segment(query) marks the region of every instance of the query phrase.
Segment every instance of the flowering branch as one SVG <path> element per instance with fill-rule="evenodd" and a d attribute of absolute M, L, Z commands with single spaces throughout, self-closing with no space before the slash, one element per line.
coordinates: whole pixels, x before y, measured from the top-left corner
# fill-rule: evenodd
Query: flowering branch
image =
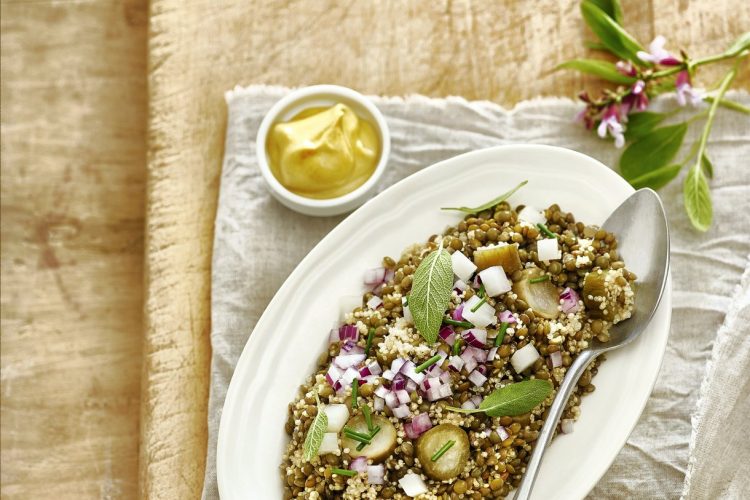
<path fill-rule="evenodd" d="M 697 154 L 696 163 L 690 168 L 684 187 L 685 208 L 694 227 L 704 232 L 710 227 L 712 216 L 710 194 L 706 177 L 711 178 L 713 169 L 706 152 L 708 138 L 718 106 L 738 112 L 750 114 L 750 109 L 742 104 L 726 100 L 724 96 L 736 74 L 739 62 L 750 54 L 750 32 L 744 34 L 722 53 L 693 60 L 682 50 L 678 57 L 666 49 L 666 38 L 658 35 L 650 44 L 647 51 L 621 26 L 622 10 L 618 0 L 582 0 L 581 11 L 586 22 L 600 40 L 588 45 L 615 55 L 619 60 L 615 63 L 594 59 L 577 59 L 560 64 L 559 69 L 572 69 L 597 76 L 616 85 L 593 98 L 585 91 L 578 96 L 587 105 L 576 117 L 589 129 L 595 129 L 601 139 L 611 138 L 617 148 L 626 147 L 619 161 L 620 172 L 635 188 L 648 187 L 657 189 L 672 181 L 688 161 Z M 700 106 L 704 102 L 710 103 L 710 110 L 699 112 L 683 122 L 660 127 L 662 122 L 674 114 L 647 111 L 651 96 L 673 91 L 680 106 Z M 692 79 L 697 67 L 733 59 L 736 65 L 722 78 L 715 96 L 708 96 L 705 91 L 693 88 Z M 691 152 L 681 163 L 671 163 L 681 147 L 688 127 L 694 121 L 706 117 L 706 123 L 699 141 L 691 148 Z"/>

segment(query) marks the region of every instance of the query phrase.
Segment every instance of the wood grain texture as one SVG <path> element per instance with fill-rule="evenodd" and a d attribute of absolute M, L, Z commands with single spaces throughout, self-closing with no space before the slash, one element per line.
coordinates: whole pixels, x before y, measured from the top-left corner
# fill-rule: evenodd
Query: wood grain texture
<path fill-rule="evenodd" d="M 257 1 L 197 1 L 153 0 L 151 5 L 149 170 L 146 329 L 141 458 L 141 493 L 152 498 L 191 497 L 199 491 L 202 477 L 209 367 L 209 276 L 212 233 L 225 123 L 223 92 L 238 84 L 266 83 L 293 86 L 321 83 L 339 83 L 367 93 L 398 95 L 418 93 L 434 96 L 462 95 L 470 99 L 490 99 L 507 106 L 538 95 L 572 95 L 591 82 L 572 73 L 553 73 L 551 69 L 561 61 L 586 54 L 581 43 L 591 36 L 581 23 L 577 0 L 527 2 L 503 1 L 369 1 L 355 2 L 291 0 Z M 655 0 L 648 2 L 624 1 L 626 25 L 645 44 L 661 32 L 697 56 L 721 49 L 747 27 L 748 6 L 736 0 L 707 4 L 675 0 Z M 709 82 L 721 73 L 720 67 L 703 73 L 702 81 Z M 749 77 L 745 72 L 737 83 L 747 87 Z"/>
<path fill-rule="evenodd" d="M 145 1 L 3 2 L 0 13 L 2 21 L 2 385 L 1 478 L 3 499 L 134 498 L 137 490 L 138 424 L 142 327 L 142 274 L 146 104 L 145 71 L 147 23 Z"/>
<path fill-rule="evenodd" d="M 135 498 L 196 498 L 203 480 L 209 355 L 209 280 L 212 231 L 225 123 L 223 92 L 237 84 L 266 83 L 288 85 L 337 83 L 375 94 L 462 95 L 470 99 L 491 99 L 507 106 L 535 95 L 572 95 L 591 82 L 571 73 L 552 73 L 551 68 L 567 58 L 584 55 L 582 41 L 591 36 L 582 26 L 576 1 L 395 1 L 233 0 L 151 0 L 148 67 L 146 63 L 147 0 L 1 1 L 2 51 L 2 457 L 2 498 Z M 697 57 L 718 51 L 748 26 L 750 6 L 743 1 L 625 0 L 625 24 L 645 43 L 659 32 Z M 145 244 L 143 229 L 146 140 L 148 144 L 148 208 Z M 142 319 L 146 331 L 143 347 L 142 388 L 139 392 Z M 140 490 L 136 488 L 140 396 Z M 709 83 L 721 73 L 720 67 L 703 74 L 702 82 Z M 736 85 L 749 88 L 750 76 L 745 70 Z M 144 249 L 146 286 L 141 281 Z M 150 106 L 144 89 L 148 73 Z"/>

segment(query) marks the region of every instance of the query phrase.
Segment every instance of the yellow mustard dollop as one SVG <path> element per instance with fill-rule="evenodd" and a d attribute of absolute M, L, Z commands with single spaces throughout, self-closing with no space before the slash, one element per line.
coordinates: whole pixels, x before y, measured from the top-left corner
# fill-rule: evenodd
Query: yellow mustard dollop
<path fill-rule="evenodd" d="M 295 193 L 309 198 L 326 199 L 342 196 L 361 186 L 373 174 L 379 159 L 379 137 L 373 126 L 355 114 L 349 106 L 340 103 L 328 108 L 307 108 L 289 121 L 274 125 L 268 137 L 266 147 L 269 155 L 271 171 L 283 186 Z"/>

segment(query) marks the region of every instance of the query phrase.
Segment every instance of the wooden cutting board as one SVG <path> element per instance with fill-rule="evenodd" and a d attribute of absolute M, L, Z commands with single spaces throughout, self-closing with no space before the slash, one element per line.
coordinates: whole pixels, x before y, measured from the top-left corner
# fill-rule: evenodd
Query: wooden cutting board
<path fill-rule="evenodd" d="M 584 54 L 581 43 L 591 35 L 582 27 L 576 0 L 453 2 L 365 1 L 152 0 L 149 14 L 145 0 L 2 2 L 2 474 L 3 498 L 135 498 L 197 498 L 202 487 L 209 369 L 209 279 L 213 224 L 225 122 L 223 92 L 237 84 L 267 83 L 291 86 L 334 82 L 368 93 L 399 95 L 411 93 L 493 100 L 507 106 L 538 95 L 572 96 L 588 82 L 575 75 L 550 71 L 559 61 Z M 670 0 L 624 1 L 626 26 L 643 41 L 661 33 L 696 57 L 717 52 L 746 27 L 750 6 L 739 0 L 705 3 Z M 718 68 L 703 74 L 708 84 L 721 73 Z M 737 83 L 747 89 L 750 78 L 746 70 Z"/>

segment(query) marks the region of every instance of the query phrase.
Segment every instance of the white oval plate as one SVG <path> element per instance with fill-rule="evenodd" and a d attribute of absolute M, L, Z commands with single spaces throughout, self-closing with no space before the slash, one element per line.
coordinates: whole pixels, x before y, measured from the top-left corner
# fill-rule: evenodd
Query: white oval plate
<path fill-rule="evenodd" d="M 560 148 L 535 145 L 514 145 L 495 147 L 464 154 L 431 166 L 392 186 L 354 212 L 327 235 L 294 270 L 263 313 L 241 355 L 227 393 L 218 436 L 217 469 L 219 490 L 222 499 L 281 499 L 283 492 L 279 466 L 288 439 L 284 430 L 288 403 L 292 401 L 300 384 L 315 369 L 316 360 L 325 347 L 331 326 L 339 317 L 339 297 L 361 293 L 363 270 L 378 266 L 384 255 L 398 256 L 405 247 L 425 239 L 462 219 L 459 213 L 439 210 L 443 206 L 475 206 L 499 195 L 526 179 L 530 182 L 509 200 L 544 208 L 555 202 L 585 223 L 600 224 L 633 190 L 625 181 L 601 163 L 583 154 Z M 597 390 L 582 401 L 582 414 L 572 434 L 559 436 L 548 449 L 534 491 L 534 498 L 581 499 L 589 492 L 614 460 L 636 423 L 653 388 L 665 349 L 671 317 L 671 285 L 667 290 L 648 330 L 634 343 L 609 355 L 595 379 Z"/>

